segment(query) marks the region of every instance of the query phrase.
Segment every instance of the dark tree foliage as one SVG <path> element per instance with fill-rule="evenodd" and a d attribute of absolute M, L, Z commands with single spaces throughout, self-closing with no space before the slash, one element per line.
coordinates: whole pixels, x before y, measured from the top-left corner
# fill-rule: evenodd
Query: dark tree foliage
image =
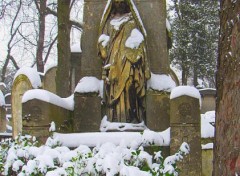
<path fill-rule="evenodd" d="M 219 14 L 218 9 L 219 5 L 218 0 L 211 0 L 213 1 L 206 0 L 196 1 L 182 0 L 180 1 L 174 0 L 174 5 L 170 9 L 175 11 L 174 19 L 173 17 L 172 21 L 173 43 L 173 47 L 170 53 L 172 64 L 177 66 L 181 69 L 182 73 L 182 84 L 184 85 L 188 84 L 188 78 L 193 78 L 193 83 L 197 87 L 199 78 L 211 83 L 209 86 L 215 86 L 215 72 L 217 53 L 217 46 L 219 26 Z"/>

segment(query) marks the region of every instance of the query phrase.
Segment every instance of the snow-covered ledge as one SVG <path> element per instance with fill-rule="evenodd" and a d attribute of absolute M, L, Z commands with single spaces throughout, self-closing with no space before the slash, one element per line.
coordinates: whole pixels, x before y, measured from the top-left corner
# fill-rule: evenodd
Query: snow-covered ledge
<path fill-rule="evenodd" d="M 62 98 L 48 91 L 41 89 L 33 89 L 28 91 L 23 95 L 22 102 L 23 103 L 27 102 L 34 99 L 40 100 L 46 102 L 63 108 L 69 110 L 73 111 L 74 107 L 74 100 L 73 95 L 67 98 Z"/>
<path fill-rule="evenodd" d="M 169 146 L 170 144 L 170 128 L 162 132 L 156 132 L 149 130 L 144 130 L 143 135 L 139 132 L 105 132 L 83 133 L 76 133 L 68 134 L 54 133 L 53 138 L 55 139 L 54 140 L 58 141 L 64 146 L 75 148 L 81 145 L 86 145 L 90 147 L 94 147 L 105 143 L 110 142 L 116 145 L 124 145 L 130 147 L 139 146 L 142 144 L 145 146 L 155 145 L 158 146 Z"/>
<path fill-rule="evenodd" d="M 146 126 L 144 122 L 144 121 L 138 124 L 129 123 L 125 123 L 111 122 L 107 121 L 107 116 L 104 116 L 101 122 L 100 129 L 101 132 L 112 131 L 142 131 L 148 128 Z"/>

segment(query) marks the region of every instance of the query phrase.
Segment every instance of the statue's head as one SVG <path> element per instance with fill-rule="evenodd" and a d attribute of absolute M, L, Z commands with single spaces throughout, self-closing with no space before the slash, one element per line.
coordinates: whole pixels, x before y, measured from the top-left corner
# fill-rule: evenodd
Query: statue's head
<path fill-rule="evenodd" d="M 114 14 L 118 14 L 116 13 L 121 14 L 129 13 L 130 12 L 130 8 L 127 2 L 125 1 L 127 0 L 113 0 L 113 6 L 112 13 Z"/>

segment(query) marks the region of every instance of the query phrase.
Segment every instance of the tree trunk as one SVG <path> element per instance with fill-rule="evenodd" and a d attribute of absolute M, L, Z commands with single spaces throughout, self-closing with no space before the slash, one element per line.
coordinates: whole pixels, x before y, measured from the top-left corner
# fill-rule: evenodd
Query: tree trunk
<path fill-rule="evenodd" d="M 187 85 L 187 70 L 183 65 L 182 68 L 182 85 Z"/>
<path fill-rule="evenodd" d="M 58 65 L 56 79 L 56 90 L 58 95 L 62 97 L 66 97 L 70 95 L 70 57 L 71 53 L 70 48 L 70 6 L 70 0 L 58 0 L 58 45 L 57 43 L 58 51 Z"/>
<path fill-rule="evenodd" d="M 240 119 L 240 110 L 239 106 L 240 96 L 240 75 L 239 71 L 240 67 L 240 21 L 239 17 L 240 7 L 240 1 L 223 0 L 221 1 L 220 24 L 219 56 L 218 59 L 217 86 L 217 93 L 216 116 L 216 132 L 215 136 L 214 159 L 214 167 L 213 176 L 231 176 L 240 175 Z"/>
<path fill-rule="evenodd" d="M 36 55 L 37 71 L 40 72 L 44 72 L 44 68 L 43 55 L 44 47 L 45 31 L 45 24 L 46 8 L 46 0 L 42 0 L 40 1 L 39 12 L 39 37 L 37 45 L 37 50 Z M 38 6 L 37 2 L 36 5 L 37 6 Z"/>
<path fill-rule="evenodd" d="M 198 75 L 197 66 L 194 66 L 193 70 L 194 68 L 193 73 L 193 84 L 196 88 L 198 85 Z"/>

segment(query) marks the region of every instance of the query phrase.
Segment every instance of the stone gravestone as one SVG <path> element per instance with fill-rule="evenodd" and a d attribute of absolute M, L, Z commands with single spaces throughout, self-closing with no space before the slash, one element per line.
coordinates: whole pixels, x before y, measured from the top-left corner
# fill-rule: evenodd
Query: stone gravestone
<path fill-rule="evenodd" d="M 181 162 L 176 165 L 181 169 L 180 175 L 184 176 L 187 175 L 201 176 L 202 170 L 201 168 L 202 164 L 202 157 L 201 140 L 200 117 L 200 110 L 199 99 L 184 95 L 170 100 L 170 118 L 171 134 L 170 153 L 173 154 L 176 152 L 183 142 L 187 142 L 190 147 L 190 154 L 186 156 L 186 158 Z"/>
<path fill-rule="evenodd" d="M 12 90 L 12 113 L 13 137 L 15 137 L 20 133 L 22 132 L 22 97 L 24 93 L 28 90 L 33 89 L 32 85 L 30 81 L 26 75 L 20 74 L 15 79 L 13 83 Z"/>
<path fill-rule="evenodd" d="M 58 132 L 67 133 L 72 132 L 71 119 L 70 119 L 72 111 L 50 103 L 36 99 L 33 99 L 23 103 L 22 113 L 23 117 L 23 128 L 22 133 L 25 134 L 29 134 L 33 136 L 36 136 L 39 141 L 43 143 L 45 143 L 47 138 L 49 137 L 49 130 L 51 122 L 54 122 L 56 126 L 56 132 Z M 43 96 L 48 96 L 43 94 L 42 92 Z M 51 99 L 51 97 L 48 98 Z"/>
<path fill-rule="evenodd" d="M 47 70 L 44 76 L 43 77 L 43 89 L 47 90 L 53 93 L 56 93 L 56 82 L 54 81 L 56 76 L 57 66 L 55 66 Z"/>
<path fill-rule="evenodd" d="M 6 122 L 7 124 L 6 117 L 6 111 L 4 106 L 0 106 L 0 132 L 5 132 L 6 130 Z"/>

